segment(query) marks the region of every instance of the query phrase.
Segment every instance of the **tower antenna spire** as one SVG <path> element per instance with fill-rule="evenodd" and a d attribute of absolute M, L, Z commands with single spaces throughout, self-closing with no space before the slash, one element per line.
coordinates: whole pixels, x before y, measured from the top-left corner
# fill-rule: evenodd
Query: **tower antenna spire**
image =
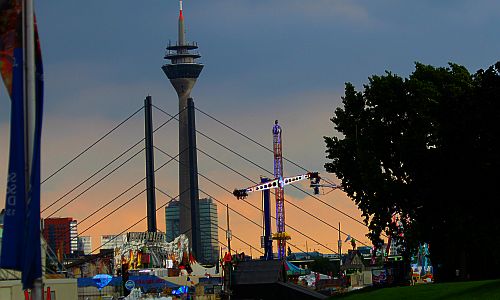
<path fill-rule="evenodd" d="M 180 46 L 184 45 L 185 43 L 185 31 L 184 26 L 183 7 L 182 0 L 179 0 L 179 15 L 178 34 L 178 42 Z"/>

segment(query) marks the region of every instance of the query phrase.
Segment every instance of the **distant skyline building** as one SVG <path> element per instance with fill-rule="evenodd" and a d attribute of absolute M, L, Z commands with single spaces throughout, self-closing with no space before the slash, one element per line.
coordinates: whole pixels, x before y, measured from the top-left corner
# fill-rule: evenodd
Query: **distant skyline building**
<path fill-rule="evenodd" d="M 101 248 L 99 249 L 109 249 L 122 248 L 126 240 L 126 235 L 121 234 L 123 235 L 101 235 L 101 245 L 100 243 Z"/>
<path fill-rule="evenodd" d="M 172 200 L 165 208 L 165 217 L 166 231 L 165 229 L 167 243 L 173 241 L 176 237 L 180 235 L 179 222 L 179 200 Z"/>
<path fill-rule="evenodd" d="M 198 221 L 200 225 L 200 245 L 201 243 L 200 253 L 195 257 L 200 263 L 209 264 L 214 264 L 218 262 L 219 257 L 218 234 L 218 215 L 216 203 L 210 198 L 204 198 L 198 200 L 199 206 L 199 210 Z M 168 243 L 180 235 L 179 222 L 180 202 L 176 200 L 169 203 L 165 208 L 166 229 L 165 231 Z"/>
<path fill-rule="evenodd" d="M 190 94 L 203 68 L 203 65 L 195 61 L 201 57 L 199 53 L 194 51 L 198 48 L 197 42 L 186 42 L 182 1 L 180 0 L 180 4 L 178 24 L 178 40 L 176 44 L 169 43 L 164 58 L 171 62 L 162 66 L 164 72 L 177 93 L 179 102 L 179 197 L 180 204 L 179 209 L 180 218 L 179 221 L 179 228 L 180 232 L 186 234 L 191 244 L 193 253 L 197 256 L 201 250 L 200 239 L 200 228 L 196 217 L 198 209 L 198 197 L 199 199 L 197 164 L 195 120 L 194 102 Z"/>
<path fill-rule="evenodd" d="M 217 204 L 210 198 L 199 199 L 199 217 L 200 231 L 201 253 L 199 260 L 201 263 L 210 264 L 217 264 L 219 259 L 218 230 L 218 219 Z"/>
<path fill-rule="evenodd" d="M 77 220 L 74 220 L 70 217 L 65 217 L 63 218 L 49 218 L 43 219 L 43 229 L 42 234 L 47 243 L 52 249 L 56 253 L 60 252 L 61 254 L 68 255 L 77 251 L 78 250 L 77 229 Z"/>
<path fill-rule="evenodd" d="M 78 239 L 77 222 L 76 220 L 72 220 L 70 223 L 70 245 L 71 253 L 73 253 L 77 251 L 78 249 Z"/>
<path fill-rule="evenodd" d="M 92 240 L 91 236 L 82 236 L 78 237 L 78 251 L 80 251 L 84 253 L 86 255 L 90 254 L 92 251 Z"/>

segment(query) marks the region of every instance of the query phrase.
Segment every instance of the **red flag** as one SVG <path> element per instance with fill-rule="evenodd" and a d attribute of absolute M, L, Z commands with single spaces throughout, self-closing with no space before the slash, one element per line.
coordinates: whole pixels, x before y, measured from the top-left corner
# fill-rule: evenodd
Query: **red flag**
<path fill-rule="evenodd" d="M 196 259 L 195 258 L 192 254 L 193 253 L 190 253 L 189 258 L 189 263 L 192 264 L 196 263 Z"/>
<path fill-rule="evenodd" d="M 13 69 L 15 64 L 14 50 L 22 47 L 22 33 L 21 29 L 22 23 L 21 13 L 22 9 L 22 5 L 20 1 L 0 1 L 0 69 L 5 85 L 10 96 L 12 96 Z"/>
<path fill-rule="evenodd" d="M 230 262 L 232 261 L 232 257 L 230 253 L 228 252 L 227 252 L 224 257 L 224 261 L 225 263 Z"/>

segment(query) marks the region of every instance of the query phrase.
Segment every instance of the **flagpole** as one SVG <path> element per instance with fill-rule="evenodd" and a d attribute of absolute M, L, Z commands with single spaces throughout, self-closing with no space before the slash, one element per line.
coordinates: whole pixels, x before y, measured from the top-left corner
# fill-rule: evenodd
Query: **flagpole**
<path fill-rule="evenodd" d="M 24 124 L 25 130 L 24 134 L 25 144 L 24 154 L 25 160 L 25 193 L 28 204 L 31 200 L 29 196 L 31 172 L 32 168 L 35 127 L 36 111 L 35 63 L 35 42 L 34 15 L 33 0 L 23 0 L 23 23 L 24 55 L 23 59 L 24 65 Z M 43 300 L 43 282 L 42 278 L 36 278 L 34 284 L 32 291 L 32 300 Z M 38 246 L 40 247 L 41 242 Z"/>
<path fill-rule="evenodd" d="M 339 237 L 338 242 L 338 252 L 340 260 L 340 266 L 342 266 L 342 248 L 341 231 L 341 224 L 339 221 L 338 234 Z"/>
<path fill-rule="evenodd" d="M 32 162 L 34 133 L 36 115 L 35 88 L 35 49 L 34 18 L 33 0 L 24 0 L 24 13 L 23 17 L 24 23 L 24 79 L 25 77 L 24 86 L 24 104 L 25 138 L 25 155 L 26 165 L 25 170 L 27 178 L 26 183 L 26 192 L 29 191 L 30 178 L 32 166 Z"/>

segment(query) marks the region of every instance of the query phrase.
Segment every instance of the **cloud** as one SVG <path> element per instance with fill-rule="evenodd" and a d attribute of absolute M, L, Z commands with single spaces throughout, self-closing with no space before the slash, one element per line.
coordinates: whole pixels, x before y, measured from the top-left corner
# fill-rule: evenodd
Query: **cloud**
<path fill-rule="evenodd" d="M 207 4 L 201 3 L 196 5 L 206 5 L 203 11 L 209 14 L 212 12 L 216 15 L 228 20 L 241 21 L 247 19 L 256 21 L 260 19 L 267 19 L 280 23 L 284 21 L 293 19 L 297 22 L 297 17 L 303 17 L 310 20 L 323 20 L 328 19 L 334 22 L 338 20 L 353 22 L 357 25 L 362 23 L 366 24 L 374 21 L 372 17 L 369 13 L 367 7 L 358 1 L 346 0 L 308 0 L 310 1 L 298 0 L 250 1 L 245 0 L 241 1 L 226 0 L 224 1 L 213 1 Z M 195 19 L 200 17 L 196 14 Z"/>
<path fill-rule="evenodd" d="M 119 67 L 114 67 L 110 65 L 85 62 L 65 62 L 61 63 L 48 64 L 47 69 L 45 83 L 46 90 L 45 103 L 46 118 L 57 117 L 64 117 L 71 118 L 81 116 L 99 116 L 107 118 L 121 118 L 125 112 L 131 113 L 143 105 L 143 99 L 149 94 L 156 96 L 156 104 L 169 90 L 161 73 L 160 67 L 148 69 L 144 77 L 136 78 L 136 71 L 130 70 L 126 73 Z M 171 99 L 177 98 L 172 94 Z"/>
<path fill-rule="evenodd" d="M 305 16 L 312 18 L 332 18 L 343 19 L 343 20 L 356 22 L 356 24 L 364 23 L 365 24 L 372 22 L 373 20 L 366 7 L 354 1 L 344 0 L 313 0 L 309 1 L 295 0 L 290 0 L 286 1 L 289 5 L 289 9 Z M 287 6 L 285 3 L 283 6 Z"/>

